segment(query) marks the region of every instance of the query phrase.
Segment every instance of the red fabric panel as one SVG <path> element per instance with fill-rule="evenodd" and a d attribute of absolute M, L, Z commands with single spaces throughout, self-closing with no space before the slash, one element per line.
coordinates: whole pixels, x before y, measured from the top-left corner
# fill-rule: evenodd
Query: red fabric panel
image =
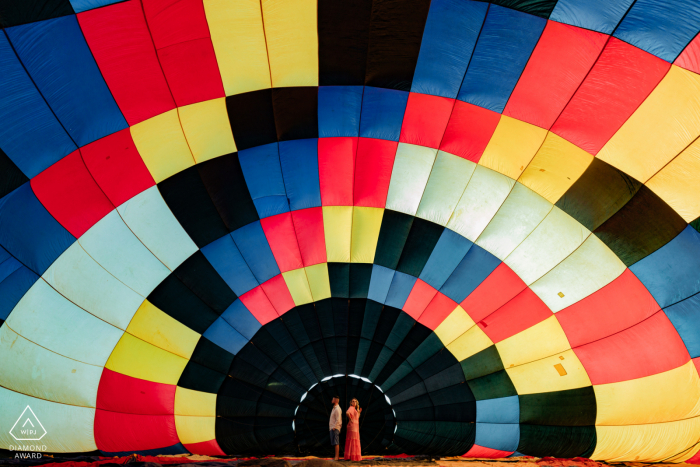
<path fill-rule="evenodd" d="M 291 212 L 300 253 L 305 267 L 326 262 L 327 257 L 326 254 L 325 239 L 323 223 L 323 215 L 321 207 L 293 211 Z"/>
<path fill-rule="evenodd" d="M 359 206 L 384 208 L 385 206 L 398 142 L 366 138 L 359 138 L 355 168 L 354 187 L 354 205 Z"/>
<path fill-rule="evenodd" d="M 410 92 L 405 112 L 400 137 L 400 142 L 408 143 L 437 149 L 440 145 L 454 104 L 455 99 Z"/>
<path fill-rule="evenodd" d="M 552 131 L 593 155 L 597 154 L 605 144 L 632 114 L 661 80 L 671 66 L 666 61 L 615 38 L 611 38 L 600 57 L 578 90 L 553 126 Z"/>
<path fill-rule="evenodd" d="M 689 459 L 685 461 L 685 463 L 690 464 L 700 464 L 700 450 L 699 452 Z"/>
<path fill-rule="evenodd" d="M 500 114 L 474 105 L 457 100 L 449 120 L 440 148 L 442 150 L 477 163 L 491 138 L 500 119 Z"/>
<path fill-rule="evenodd" d="M 424 311 L 418 321 L 432 330 L 435 330 L 455 309 L 458 305 L 457 303 L 442 293 L 438 292 Z"/>
<path fill-rule="evenodd" d="M 211 39 L 202 0 L 150 0 L 144 3 L 144 9 L 152 37 L 157 50 L 161 65 L 177 105 L 181 106 L 225 96 L 222 82 Z"/>
<path fill-rule="evenodd" d="M 274 307 L 260 285 L 239 297 L 245 306 L 263 326 L 274 319 L 278 317 L 278 315 Z"/>
<path fill-rule="evenodd" d="M 208 441 L 191 444 L 182 444 L 190 453 L 194 454 L 212 456 L 226 456 L 226 453 L 222 451 L 216 440 L 212 440 Z"/>
<path fill-rule="evenodd" d="M 525 289 L 526 285 L 505 263 L 501 263 L 461 304 L 462 308 L 466 311 L 475 322 L 478 322 L 498 309 Z"/>
<path fill-rule="evenodd" d="M 323 206 L 353 206 L 353 188 L 355 157 L 358 145 L 358 138 L 342 137 L 320 138 L 318 142 L 318 158 L 321 198 Z"/>
<path fill-rule="evenodd" d="M 418 278 L 402 309 L 417 321 L 438 291 L 428 284 Z"/>
<path fill-rule="evenodd" d="M 553 313 L 531 289 L 527 288 L 493 313 L 479 321 L 477 324 L 489 337 L 495 343 L 499 342 L 507 338 L 519 333 L 552 316 Z"/>
<path fill-rule="evenodd" d="M 574 351 L 582 363 L 593 385 L 631 380 L 664 372 L 678 367 L 688 362 L 690 357 L 684 343 L 662 310 L 648 319 L 630 328 L 608 337 L 580 347 L 575 347 Z"/>
<path fill-rule="evenodd" d="M 494 458 L 492 459 L 506 458 L 512 454 L 512 451 L 502 451 L 484 447 L 474 444 L 470 450 L 465 454 L 461 457 L 482 458 Z"/>
<path fill-rule="evenodd" d="M 90 10 L 77 15 L 82 31 L 105 80 L 128 123 L 132 125 L 174 108 L 174 102 L 160 66 L 139 0 L 128 1 Z"/>
<path fill-rule="evenodd" d="M 109 452 L 117 452 L 155 449 L 172 446 L 180 442 L 176 430 L 174 415 L 148 415 L 126 414 L 102 410 L 95 410 L 94 433 L 95 441 L 98 449 Z"/>
<path fill-rule="evenodd" d="M 97 409 L 117 412 L 139 414 L 160 415 L 173 414 L 176 386 L 148 381 L 121 374 L 105 368 L 102 373 L 97 394 Z"/>
<path fill-rule="evenodd" d="M 628 268 L 622 275 L 606 286 L 573 305 L 557 313 L 556 316 L 567 336 L 572 347 L 580 346 L 606 337 L 628 328 L 648 318 L 661 309 L 646 288 Z"/>
<path fill-rule="evenodd" d="M 31 181 L 31 186 L 38 199 L 59 223 L 77 238 L 115 208 L 95 182 L 80 156 L 80 151 L 76 150 L 35 177 Z"/>
<path fill-rule="evenodd" d="M 700 35 L 697 35 L 686 47 L 682 53 L 677 58 L 674 62 L 675 65 L 700 74 Z"/>
<path fill-rule="evenodd" d="M 700 357 L 698 357 L 693 359 L 693 363 L 699 375 L 700 375 Z"/>
<path fill-rule="evenodd" d="M 281 272 L 285 272 L 303 267 L 302 258 L 299 249 L 291 213 L 288 212 L 263 219 L 261 219 L 261 225 L 276 261 Z"/>
<path fill-rule="evenodd" d="M 281 316 L 295 306 L 294 302 L 282 275 L 281 274 L 274 277 L 261 285 L 261 286 L 270 302 L 279 316 Z"/>
<path fill-rule="evenodd" d="M 547 25 L 524 70 L 503 112 L 506 115 L 547 129 L 551 127 L 598 57 L 606 42 L 608 35 L 552 21 L 548 21 Z"/>
<path fill-rule="evenodd" d="M 81 148 L 82 157 L 88 169 L 97 183 L 113 205 L 118 206 L 138 194 L 155 185 L 155 182 L 140 156 L 133 142 L 129 128 L 127 128 L 100 139 Z"/>

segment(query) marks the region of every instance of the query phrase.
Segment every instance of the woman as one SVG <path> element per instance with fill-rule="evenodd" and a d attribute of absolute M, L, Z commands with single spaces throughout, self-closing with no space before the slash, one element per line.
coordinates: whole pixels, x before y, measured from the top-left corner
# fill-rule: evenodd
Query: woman
<path fill-rule="evenodd" d="M 344 455 L 344 460 L 357 461 L 361 461 L 361 448 L 359 430 L 359 417 L 362 411 L 362 410 L 359 406 L 358 400 L 353 398 L 346 413 L 349 420 L 347 427 L 346 440 Z"/>

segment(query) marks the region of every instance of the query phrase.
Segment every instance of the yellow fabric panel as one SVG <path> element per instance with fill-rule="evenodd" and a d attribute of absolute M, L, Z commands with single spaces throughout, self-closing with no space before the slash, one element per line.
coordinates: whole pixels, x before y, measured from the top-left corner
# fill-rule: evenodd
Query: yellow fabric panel
<path fill-rule="evenodd" d="M 459 362 L 485 349 L 493 344 L 490 338 L 484 333 L 482 329 L 477 326 L 473 326 L 456 339 L 449 344 L 447 348 L 455 357 Z"/>
<path fill-rule="evenodd" d="M 213 45 L 226 95 L 233 95 L 271 87 L 266 41 L 262 18 L 262 12 L 259 0 L 204 0 L 204 7 Z"/>
<path fill-rule="evenodd" d="M 126 331 L 136 337 L 167 351 L 185 358 L 189 359 L 201 335 L 163 312 L 147 300 L 144 300 L 132 319 Z"/>
<path fill-rule="evenodd" d="M 317 4 L 315 0 L 261 0 L 273 87 L 298 86 L 318 86 L 318 45 L 317 22 Z"/>
<path fill-rule="evenodd" d="M 510 368 L 563 352 L 571 348 L 567 338 L 561 326 L 554 315 L 539 323 L 496 344 L 500 356 L 505 368 Z"/>
<path fill-rule="evenodd" d="M 296 306 L 312 302 L 313 299 L 309 283 L 307 279 L 306 272 L 304 268 L 293 270 L 282 273 L 284 279 Z"/>
<path fill-rule="evenodd" d="M 666 461 L 673 457 L 676 462 L 682 462 L 692 457 L 692 452 L 696 451 L 695 446 L 700 438 L 700 418 L 657 424 L 645 425 L 615 426 L 596 426 L 597 439 L 595 452 L 589 458 L 614 462 L 632 461 L 639 462 L 657 462 Z"/>
<path fill-rule="evenodd" d="M 692 360 L 680 367 L 658 374 L 637 379 L 615 383 L 594 386 L 597 404 L 597 425 L 635 425 L 674 421 L 694 417 L 700 415 L 700 380 Z"/>
<path fill-rule="evenodd" d="M 183 129 L 188 143 L 195 160 L 198 163 L 237 151 L 233 136 L 227 112 L 225 98 L 219 98 L 182 107 L 178 109 Z"/>
<path fill-rule="evenodd" d="M 130 130 L 135 145 L 149 171 L 157 183 L 195 164 L 194 160 L 189 148 L 181 127 L 177 109 L 173 109 L 132 126 Z"/>
<path fill-rule="evenodd" d="M 174 411 L 175 415 L 214 417 L 216 416 L 216 401 L 217 395 L 215 394 L 192 390 L 178 386 L 176 389 L 175 398 Z"/>
<path fill-rule="evenodd" d="M 590 379 L 578 358 L 571 349 L 560 353 L 525 364 L 506 369 L 519 395 L 559 391 L 579 388 L 591 385 Z M 567 374 L 562 377 L 554 366 L 560 364 Z"/>
<path fill-rule="evenodd" d="M 435 329 L 435 333 L 440 339 L 442 343 L 446 346 L 448 345 L 475 325 L 473 320 L 465 311 L 461 306 L 457 306 L 453 312 Z"/>
<path fill-rule="evenodd" d="M 188 360 L 153 345 L 135 337 L 128 333 L 124 333 L 107 362 L 105 367 L 113 371 L 132 377 L 160 383 L 176 385 L 186 365 Z"/>
<path fill-rule="evenodd" d="M 183 444 L 191 444 L 208 441 L 215 439 L 215 428 L 216 416 L 207 417 L 189 416 L 175 415 L 175 421 L 178 437 Z"/>
<path fill-rule="evenodd" d="M 546 137 L 542 146 L 520 177 L 518 181 L 536 192 L 552 203 L 556 203 L 559 199 L 583 173 L 593 160 L 593 156 L 557 135 L 550 132 Z"/>
<path fill-rule="evenodd" d="M 351 238 L 352 230 L 353 210 L 353 206 L 323 206 L 323 212 L 324 232 L 328 262 L 350 262 L 351 252 Z"/>
<path fill-rule="evenodd" d="M 668 73 L 647 98 L 600 151 L 597 157 L 632 176 L 640 181 L 645 182 L 685 148 L 700 134 L 700 75 L 672 65 Z"/>
<path fill-rule="evenodd" d="M 700 216 L 700 196 L 698 196 L 698 189 L 697 182 L 700 177 L 700 138 L 695 140 L 692 144 L 649 180 L 646 184 L 652 190 L 684 218 L 688 223 Z"/>
<path fill-rule="evenodd" d="M 330 298 L 331 294 L 328 271 L 327 263 L 322 263 L 311 266 L 305 268 L 308 281 L 314 301 L 319 301 L 326 298 Z"/>
<path fill-rule="evenodd" d="M 538 127 L 501 114 L 500 120 L 479 162 L 480 165 L 490 168 L 511 178 L 517 180 L 538 151 L 546 136 L 547 130 Z"/>
<path fill-rule="evenodd" d="M 353 207 L 351 245 L 351 262 L 360 263 L 372 263 L 374 259 L 379 234 L 384 210 L 383 208 L 365 207 Z"/>

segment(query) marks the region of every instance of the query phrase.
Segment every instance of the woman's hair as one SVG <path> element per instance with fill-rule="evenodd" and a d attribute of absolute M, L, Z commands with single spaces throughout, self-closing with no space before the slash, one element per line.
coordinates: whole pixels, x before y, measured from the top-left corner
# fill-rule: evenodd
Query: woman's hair
<path fill-rule="evenodd" d="M 355 401 L 356 403 L 356 407 L 359 408 L 360 406 L 359 407 L 359 402 L 356 398 L 352 398 L 354 399 L 351 399 L 350 404 L 352 407 L 352 401 Z"/>

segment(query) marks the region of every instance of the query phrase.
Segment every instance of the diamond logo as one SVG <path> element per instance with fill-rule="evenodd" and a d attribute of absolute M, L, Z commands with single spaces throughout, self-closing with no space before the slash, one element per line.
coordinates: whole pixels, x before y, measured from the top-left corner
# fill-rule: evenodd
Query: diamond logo
<path fill-rule="evenodd" d="M 30 407 L 31 406 L 27 406 L 15 423 L 9 432 L 16 441 L 37 441 L 42 439 L 47 433 L 45 429 Z"/>

